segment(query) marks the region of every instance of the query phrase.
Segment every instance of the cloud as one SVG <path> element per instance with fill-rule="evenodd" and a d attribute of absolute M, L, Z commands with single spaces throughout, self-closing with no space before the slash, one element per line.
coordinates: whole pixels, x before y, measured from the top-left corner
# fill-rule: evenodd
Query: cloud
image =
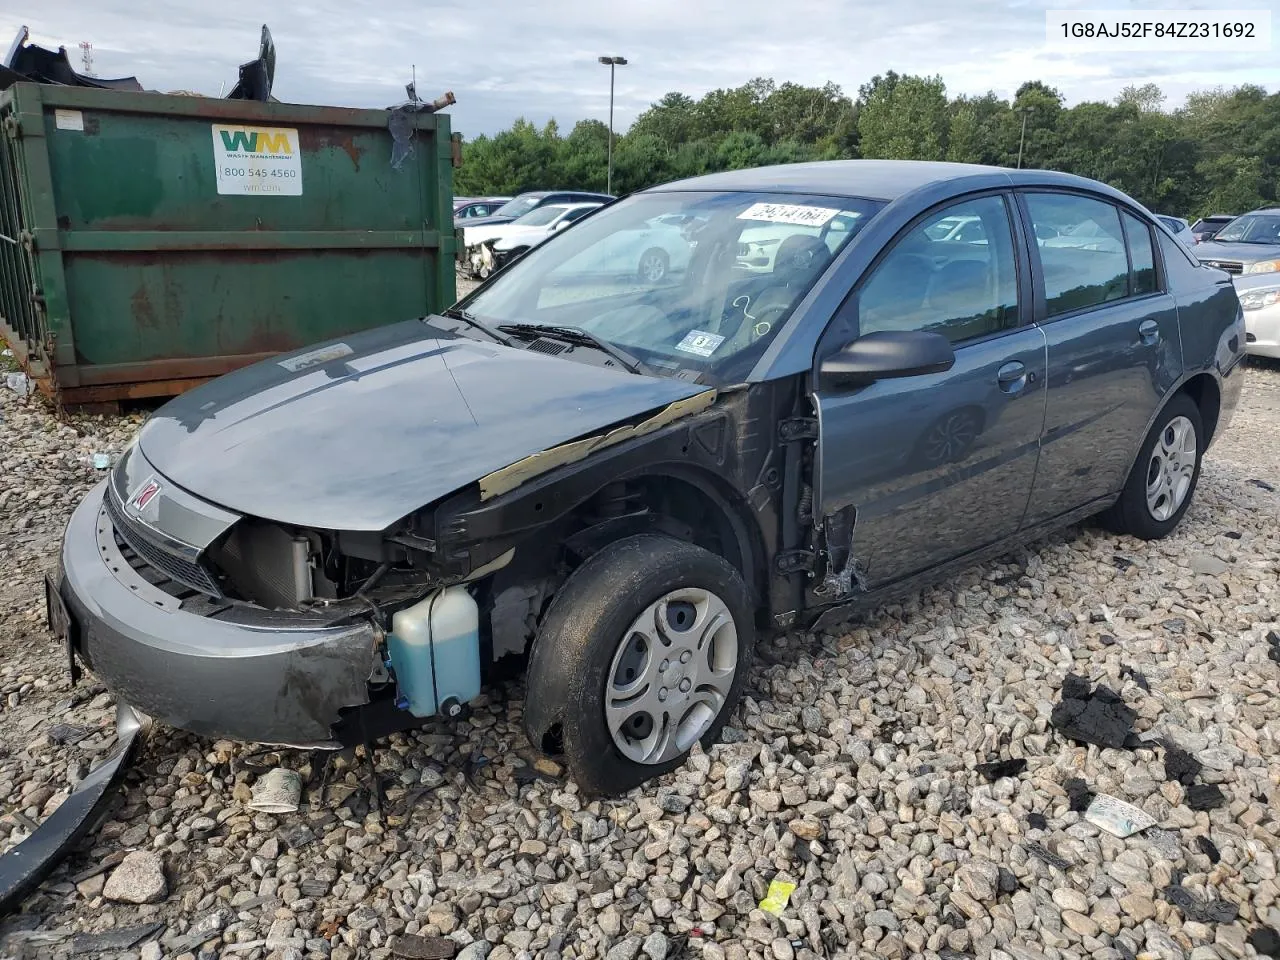
<path fill-rule="evenodd" d="M 611 7 L 596 0 L 442 0 L 431 5 L 385 0 L 371 11 L 343 0 L 276 0 L 265 15 L 278 49 L 275 95 L 286 101 L 383 108 L 399 101 L 415 67 L 421 95 L 455 91 L 454 129 L 469 135 L 499 130 L 521 115 L 540 123 L 554 116 L 566 130 L 578 119 L 608 117 L 608 71 L 595 61 L 598 55 L 621 54 L 631 61 L 616 73 L 615 125 L 622 130 L 651 103 L 673 89 L 697 96 L 713 88 L 736 86 L 758 75 L 815 85 L 831 81 L 855 95 L 859 85 L 887 70 L 943 76 L 950 94 L 1011 93 L 1025 80 L 1039 79 L 1063 91 L 1069 102 L 1112 99 L 1128 83 L 1157 82 L 1175 106 L 1192 90 L 1249 83 L 1280 87 L 1280 70 L 1270 54 L 1188 53 L 1071 54 L 1045 48 L 1045 9 L 1085 5 L 1076 0 L 906 0 L 874 6 L 837 0 L 658 0 Z M 78 64 L 78 42 L 93 42 L 99 76 L 135 75 L 151 90 L 187 89 L 214 95 L 234 85 L 238 65 L 255 57 L 264 4 L 247 0 L 220 0 L 215 4 L 173 0 L 142 16 L 130 0 L 40 0 L 26 16 L 36 41 L 48 46 L 66 45 Z M 24 20 L 0 13 L 0 37 L 11 38 Z M 1209 7 L 1166 0 L 1162 6 Z"/>

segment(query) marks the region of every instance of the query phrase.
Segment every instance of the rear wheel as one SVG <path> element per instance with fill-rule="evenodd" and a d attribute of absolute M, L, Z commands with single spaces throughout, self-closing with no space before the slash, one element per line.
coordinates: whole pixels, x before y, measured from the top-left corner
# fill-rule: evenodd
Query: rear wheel
<path fill-rule="evenodd" d="M 545 749 L 548 730 L 552 729 L 575 780 L 589 794 L 618 794 L 680 765 L 696 742 L 708 745 L 716 739 L 740 695 L 754 641 L 754 624 L 746 586 L 738 572 L 726 561 L 697 546 L 661 536 L 645 535 L 620 540 L 591 557 L 571 576 L 553 600 L 537 635 L 527 678 L 526 727 L 535 744 Z"/>
<path fill-rule="evenodd" d="M 1117 533 L 1126 533 L 1147 540 L 1163 538 L 1175 529 L 1189 506 L 1199 478 L 1204 440 L 1203 424 L 1197 405 L 1188 395 L 1181 393 L 1171 399 L 1153 424 L 1119 499 L 1101 518 L 1105 526 Z"/>

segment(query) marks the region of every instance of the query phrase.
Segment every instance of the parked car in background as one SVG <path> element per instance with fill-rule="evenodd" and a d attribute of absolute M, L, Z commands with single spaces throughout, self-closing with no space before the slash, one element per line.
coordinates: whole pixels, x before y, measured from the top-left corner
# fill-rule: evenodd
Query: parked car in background
<path fill-rule="evenodd" d="M 453 216 L 455 221 L 469 221 L 492 215 L 512 198 L 508 197 L 487 197 L 483 198 L 455 198 Z"/>
<path fill-rule="evenodd" d="M 1234 282 L 1244 315 L 1246 352 L 1251 355 L 1280 360 L 1280 274 L 1253 274 L 1235 278 Z"/>
<path fill-rule="evenodd" d="M 1197 245 L 1195 253 L 1201 261 L 1235 276 L 1280 272 L 1280 208 L 1265 208 L 1241 215 L 1222 228 L 1213 239 Z"/>
<path fill-rule="evenodd" d="M 1195 238 L 1195 243 L 1201 243 L 1208 240 L 1214 239 L 1217 233 L 1234 219 L 1236 215 L 1211 215 L 1197 220 L 1191 226 L 1191 230 Z"/>
<path fill-rule="evenodd" d="M 1194 246 L 1196 241 L 1189 224 L 1185 219 L 1167 215 L 1156 215 L 1158 219 L 1168 228 L 1175 238 L 1189 246 Z"/>
<path fill-rule="evenodd" d="M 480 217 L 469 221 L 469 225 L 484 225 L 511 222 L 541 206 L 554 203 L 561 204 L 591 202 L 605 203 L 614 199 L 612 195 L 578 191 L 533 191 L 520 194 L 513 198 L 486 217 Z"/>
<path fill-rule="evenodd" d="M 1061 173 L 941 163 L 859 160 L 736 170 L 652 188 L 605 207 L 547 239 L 446 311 L 269 359 L 192 390 L 158 410 L 69 520 L 49 595 L 50 619 L 71 657 L 88 665 L 119 703 L 206 737 L 330 747 L 461 715 L 503 658 L 528 659 L 521 718 L 535 750 L 561 757 L 584 794 L 618 794 L 680 765 L 692 748 L 718 738 L 746 684 L 760 631 L 827 631 L 857 611 L 1091 515 L 1143 540 L 1171 534 L 1194 498 L 1204 451 L 1225 430 L 1240 397 L 1245 329 L 1230 277 L 1200 263 L 1127 196 L 1101 183 Z M 676 244 L 677 226 L 688 267 L 665 283 L 601 283 L 593 252 L 658 234 Z M 744 271 L 737 257 L 746 231 L 773 249 L 768 272 Z M 936 237 L 936 224 L 970 216 L 982 221 L 985 244 Z M 1098 241 L 1092 246 L 1040 244 L 1040 225 Z"/>
<path fill-rule="evenodd" d="M 561 229 L 601 206 L 600 200 L 581 203 L 542 204 L 515 220 L 464 226 L 462 246 L 457 263 L 459 272 L 470 278 L 487 278 L 500 265 L 494 254 L 494 245 L 512 232 L 530 239 L 542 240 L 556 229 Z"/>
<path fill-rule="evenodd" d="M 575 204 L 551 204 L 539 207 L 517 220 L 499 227 L 500 232 L 497 237 L 482 245 L 482 252 L 487 250 L 487 270 L 485 276 L 536 246 L 558 231 L 566 228 L 602 206 L 600 202 Z"/>

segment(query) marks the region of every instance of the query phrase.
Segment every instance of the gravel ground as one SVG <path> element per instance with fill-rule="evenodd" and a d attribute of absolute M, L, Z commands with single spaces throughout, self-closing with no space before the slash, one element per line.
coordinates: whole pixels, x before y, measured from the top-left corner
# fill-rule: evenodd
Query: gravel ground
<path fill-rule="evenodd" d="M 585 803 L 551 766 L 530 767 L 519 725 L 520 688 L 491 691 L 468 724 L 396 737 L 373 753 L 387 795 L 384 820 L 371 812 L 361 756 L 338 757 L 328 792 L 292 815 L 253 814 L 245 805 L 258 774 L 278 763 L 317 775 L 307 754 L 266 755 L 157 728 L 105 823 L 3 927 L 5 956 L 260 958 L 430 956 L 428 937 L 447 936 L 466 960 L 529 957 L 677 958 L 960 957 L 1232 958 L 1257 955 L 1266 927 L 1279 929 L 1280 771 L 1277 716 L 1280 670 L 1264 639 L 1280 622 L 1280 367 L 1252 367 L 1236 422 L 1207 458 L 1197 498 L 1177 534 L 1152 545 L 1079 526 L 865 618 L 838 635 L 786 638 L 764 650 L 725 742 L 648 788 L 615 801 Z M 112 708 L 100 687 L 69 688 L 59 652 L 44 629 L 41 581 L 71 507 L 98 478 L 90 454 L 121 450 L 140 418 L 54 418 L 38 400 L 0 389 L 0 848 L 16 843 L 112 743 Z M 1106 684 L 1127 703 L 1142 743 L 1132 749 L 1077 746 L 1048 723 L 1070 673 Z M 1081 789 L 1125 799 L 1145 809 L 1159 827 L 1119 840 L 1072 810 Z M 774 879 L 796 884 L 780 917 L 757 906 Z M 990 783 L 976 767 L 989 761 L 1024 759 L 1011 773 Z M 1170 768 L 1187 756 L 1148 741 L 1172 740 L 1203 767 L 1197 775 Z M 84 935 L 116 933 L 113 944 Z"/>

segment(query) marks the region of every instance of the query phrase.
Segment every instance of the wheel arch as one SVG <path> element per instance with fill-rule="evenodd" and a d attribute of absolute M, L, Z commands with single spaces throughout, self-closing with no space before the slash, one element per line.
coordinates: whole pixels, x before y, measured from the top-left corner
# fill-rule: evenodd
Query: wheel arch
<path fill-rule="evenodd" d="M 1213 439 L 1221 412 L 1222 390 L 1219 380 L 1212 372 L 1201 370 L 1190 373 L 1178 381 L 1167 392 L 1144 426 L 1142 433 L 1138 436 L 1131 454 L 1130 467 L 1125 476 L 1126 480 L 1137 461 L 1144 443 L 1152 428 L 1174 397 L 1185 394 L 1197 405 L 1207 437 L 1203 446 L 1206 450 Z"/>

